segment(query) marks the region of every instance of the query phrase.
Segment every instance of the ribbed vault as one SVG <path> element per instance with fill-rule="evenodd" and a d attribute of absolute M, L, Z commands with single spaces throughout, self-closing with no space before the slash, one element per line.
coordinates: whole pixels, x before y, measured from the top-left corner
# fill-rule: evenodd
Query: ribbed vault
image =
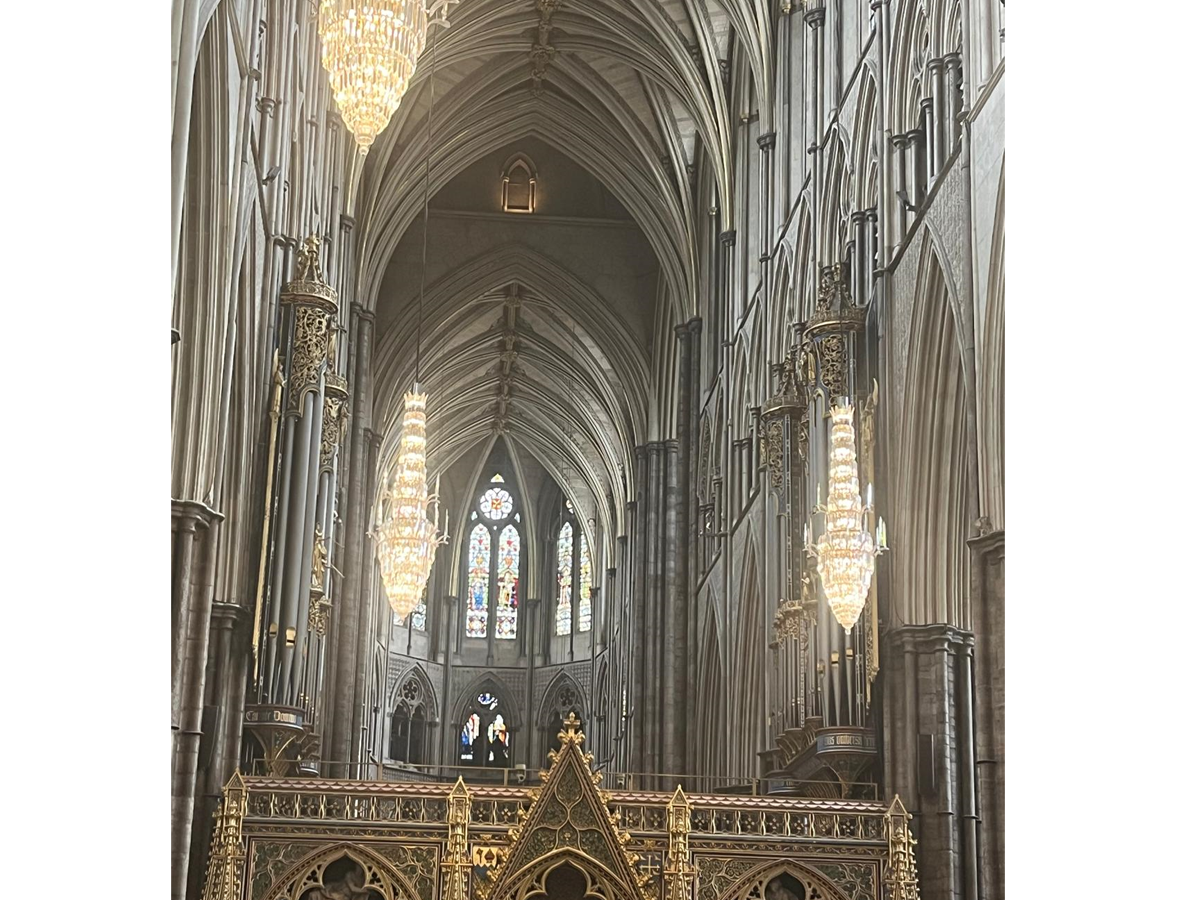
<path fill-rule="evenodd" d="M 395 460 L 403 398 L 415 375 L 417 320 L 415 290 L 396 290 L 396 267 L 408 234 L 420 226 L 428 173 L 433 196 L 501 146 L 538 140 L 583 168 L 623 206 L 657 262 L 656 284 L 637 299 L 646 311 L 638 317 L 617 309 L 603 286 L 522 242 L 480 248 L 477 255 L 442 268 L 427 290 L 421 318 L 422 382 L 430 394 L 430 477 L 446 472 L 465 454 L 502 433 L 557 477 L 568 494 L 590 493 L 607 534 L 621 533 L 634 447 L 657 438 L 658 422 L 670 422 L 671 385 L 658 383 L 671 369 L 675 343 L 672 327 L 698 313 L 697 232 L 709 215 L 707 194 L 699 206 L 693 185 L 698 164 L 713 168 L 721 230 L 732 229 L 731 123 L 752 110 L 730 107 L 727 65 L 734 48 L 749 62 L 759 116 L 771 116 L 770 98 L 763 95 L 771 66 L 771 4 L 762 0 L 462 0 L 451 12 L 452 25 L 431 37 L 404 103 L 367 158 L 354 198 L 359 260 L 358 303 L 379 314 L 375 353 L 375 427 L 383 434 L 382 461 Z M 403 275 L 410 289 L 415 276 L 410 251 Z M 430 122 L 429 77 L 435 94 Z M 447 250 L 430 245 L 431 258 Z"/>

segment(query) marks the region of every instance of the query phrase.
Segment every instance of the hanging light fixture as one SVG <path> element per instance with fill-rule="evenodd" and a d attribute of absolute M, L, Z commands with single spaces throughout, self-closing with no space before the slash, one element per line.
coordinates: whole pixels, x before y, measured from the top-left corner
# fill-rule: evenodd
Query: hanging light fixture
<path fill-rule="evenodd" d="M 445 534 L 438 534 L 435 522 L 429 519 L 429 507 L 433 505 L 436 520 L 436 499 L 428 494 L 426 459 L 426 413 L 427 395 L 421 390 L 421 331 L 427 262 L 430 173 L 430 160 L 433 150 L 433 78 L 430 77 L 424 196 L 424 230 L 421 279 L 417 313 L 415 378 L 413 390 L 405 394 L 401 436 L 399 465 L 391 486 L 389 516 L 378 530 L 377 552 L 384 589 L 390 604 L 398 617 L 406 619 L 420 603 L 433 565 L 436 548 L 447 541 Z M 436 64 L 436 36 L 432 50 L 432 72 Z"/>
<path fill-rule="evenodd" d="M 318 13 L 318 30 L 322 45 L 322 63 L 329 75 L 334 99 L 346 125 L 364 155 L 391 119 L 408 88 L 431 24 L 446 24 L 446 8 L 458 0 L 432 0 L 427 9 L 425 0 L 321 0 Z"/>
<path fill-rule="evenodd" d="M 831 436 L 829 456 L 829 495 L 822 510 L 825 514 L 825 532 L 808 551 L 817 559 L 817 568 L 826 597 L 834 616 L 848 634 L 860 616 L 870 588 L 875 566 L 875 557 L 886 548 L 886 530 L 881 518 L 878 522 L 877 534 L 873 537 L 867 527 L 867 516 L 871 508 L 871 492 L 868 486 L 868 499 L 865 508 L 860 494 L 852 402 L 831 407 Z"/>
<path fill-rule="evenodd" d="M 389 493 L 389 517 L 378 530 L 378 557 L 383 585 L 390 604 L 398 617 L 405 618 L 419 605 L 432 567 L 437 546 L 445 541 L 429 517 L 429 506 L 437 500 L 428 495 L 426 467 L 426 396 L 416 384 L 413 391 L 405 394 L 399 465 Z"/>

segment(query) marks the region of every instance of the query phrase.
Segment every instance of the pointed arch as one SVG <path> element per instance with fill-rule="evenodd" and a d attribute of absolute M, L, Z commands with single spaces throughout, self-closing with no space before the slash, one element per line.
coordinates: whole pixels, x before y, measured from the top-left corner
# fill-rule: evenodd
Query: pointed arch
<path fill-rule="evenodd" d="M 301 900 L 307 892 L 322 884 L 325 872 L 342 859 L 348 859 L 362 868 L 366 878 L 364 889 L 376 891 L 386 900 L 421 900 L 420 892 L 391 863 L 364 845 L 341 842 L 321 848 L 300 861 L 283 874 L 263 896 L 269 900 Z"/>
<path fill-rule="evenodd" d="M 793 878 L 803 886 L 805 898 L 818 895 L 825 900 L 848 900 L 845 893 L 840 889 L 827 877 L 806 866 L 794 861 L 781 862 L 777 860 L 771 860 L 752 870 L 720 895 L 719 900 L 747 900 L 767 897 L 769 885 L 780 876 Z"/>
<path fill-rule="evenodd" d="M 986 302 L 980 357 L 981 380 L 980 397 L 980 446 L 981 514 L 989 518 L 994 529 L 1004 529 L 1004 419 L 1005 337 L 1004 333 L 1005 249 L 1004 167 L 1002 160 L 1000 173 L 987 285 Z"/>
<path fill-rule="evenodd" d="M 905 624 L 945 623 L 969 629 L 970 619 L 967 604 L 967 545 L 972 490 L 967 439 L 967 386 L 953 305 L 944 270 L 928 235 L 922 244 L 910 338 L 897 473 L 899 481 L 895 517 L 896 577 L 892 582 L 900 598 L 896 608 Z"/>
<path fill-rule="evenodd" d="M 727 681 L 721 650 L 718 622 L 711 592 L 705 592 L 703 606 L 706 610 L 700 642 L 701 651 L 697 672 L 697 694 L 695 706 L 694 726 L 698 731 L 699 756 L 697 770 L 708 775 L 725 774 L 728 763 L 728 729 L 719 726 L 728 721 L 725 688 Z"/>
<path fill-rule="evenodd" d="M 579 682 L 563 669 L 552 680 L 541 697 L 537 719 L 537 726 L 539 734 L 539 746 L 547 752 L 557 748 L 559 742 L 557 736 L 562 729 L 566 719 L 572 712 L 580 721 L 580 730 L 586 730 L 591 719 L 591 711 L 588 697 Z"/>
<path fill-rule="evenodd" d="M 758 753 L 766 719 L 767 671 L 765 628 L 765 606 L 755 543 L 751 539 L 746 546 L 738 596 L 738 629 L 734 639 L 736 667 L 729 680 L 731 692 L 728 700 L 732 726 L 731 730 L 735 744 L 730 747 L 730 774 L 754 778 L 758 773 Z"/>

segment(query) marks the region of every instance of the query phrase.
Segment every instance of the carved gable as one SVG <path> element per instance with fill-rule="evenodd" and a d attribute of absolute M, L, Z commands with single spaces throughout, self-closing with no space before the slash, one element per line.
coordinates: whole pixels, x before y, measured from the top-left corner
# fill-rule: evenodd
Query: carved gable
<path fill-rule="evenodd" d="M 568 859 L 600 878 L 607 886 L 611 896 L 637 900 L 648 896 L 643 889 L 649 877 L 640 875 L 636 868 L 637 855 L 624 849 L 630 836 L 617 827 L 616 818 L 608 809 L 606 796 L 599 790 L 600 774 L 591 772 L 592 754 L 582 751 L 583 733 L 578 730 L 579 721 L 572 712 L 559 733 L 560 749 L 550 753 L 551 769 L 543 778 L 541 788 L 532 792 L 533 804 L 523 816 L 521 824 L 509 832 L 510 846 L 498 871 L 483 893 L 488 900 L 505 900 L 513 896 L 522 896 L 526 885 L 562 860 Z"/>

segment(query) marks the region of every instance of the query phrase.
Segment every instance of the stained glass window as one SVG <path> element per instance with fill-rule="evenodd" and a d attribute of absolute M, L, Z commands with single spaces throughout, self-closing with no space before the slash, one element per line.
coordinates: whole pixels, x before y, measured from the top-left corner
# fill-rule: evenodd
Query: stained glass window
<path fill-rule="evenodd" d="M 496 751 L 492 748 L 497 737 L 506 749 L 509 745 L 509 734 L 502 715 L 498 713 L 492 722 L 488 727 L 488 762 L 496 762 Z M 502 762 L 507 763 L 507 757 Z M 508 754 L 503 753 L 504 757 Z"/>
<path fill-rule="evenodd" d="M 426 589 L 422 594 L 421 600 L 410 615 L 410 624 L 412 628 L 422 631 L 426 630 L 427 602 L 427 586 Z"/>
<path fill-rule="evenodd" d="M 573 551 L 573 529 L 568 521 L 561 527 L 558 544 L 557 591 L 556 622 L 556 635 L 570 634 L 571 626 L 571 598 Z"/>
<path fill-rule="evenodd" d="M 485 491 L 480 501 L 480 510 L 484 516 L 496 521 L 506 518 L 510 515 L 513 509 L 513 500 L 511 494 L 503 488 L 493 487 Z"/>
<path fill-rule="evenodd" d="M 462 729 L 461 736 L 460 759 L 467 760 L 473 760 L 474 754 L 474 742 L 479 733 L 480 727 L 480 719 L 477 713 L 472 713 L 468 718 Z"/>
<path fill-rule="evenodd" d="M 520 538 L 516 528 L 510 523 L 501 532 L 499 538 L 499 554 L 497 566 L 497 593 L 496 638 L 501 639 L 514 639 L 516 635 L 520 549 Z"/>
<path fill-rule="evenodd" d="M 592 588 L 592 568 L 590 552 L 586 536 L 581 533 L 580 538 L 579 591 L 578 626 L 578 632 L 588 632 L 591 628 L 591 609 L 590 596 Z"/>
<path fill-rule="evenodd" d="M 491 535 L 485 525 L 479 524 L 471 531 L 470 537 L 468 561 L 468 605 L 466 623 L 466 633 L 468 637 L 486 637 L 487 631 L 490 579 Z"/>
<path fill-rule="evenodd" d="M 493 483 L 504 483 L 503 477 L 499 473 L 495 473 L 490 480 Z"/>
<path fill-rule="evenodd" d="M 477 696 L 477 701 L 480 706 L 488 710 L 495 710 L 499 702 L 498 698 L 489 693 L 485 692 Z"/>

